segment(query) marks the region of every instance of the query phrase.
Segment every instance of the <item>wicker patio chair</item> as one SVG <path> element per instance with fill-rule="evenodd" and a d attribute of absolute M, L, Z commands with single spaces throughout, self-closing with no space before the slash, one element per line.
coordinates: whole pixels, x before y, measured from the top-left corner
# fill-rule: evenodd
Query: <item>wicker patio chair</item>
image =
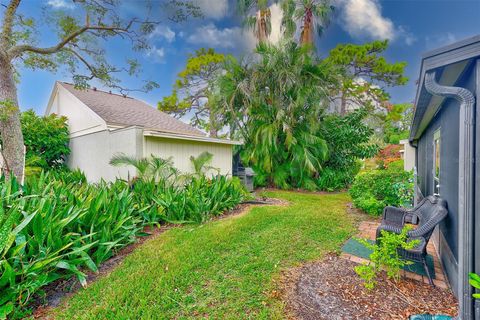
<path fill-rule="evenodd" d="M 429 279 L 430 284 L 433 285 L 433 281 L 426 262 L 427 250 L 427 245 L 435 227 L 446 217 L 448 213 L 446 200 L 435 196 L 427 196 L 412 210 L 407 210 L 394 207 L 386 207 L 383 212 L 383 218 L 381 224 L 377 229 L 376 236 L 377 244 L 379 240 L 382 230 L 400 234 L 406 223 L 418 225 L 408 232 L 408 240 L 419 240 L 420 242 L 416 247 L 410 250 L 399 249 L 399 253 L 404 259 L 416 262 L 422 263 Z"/>

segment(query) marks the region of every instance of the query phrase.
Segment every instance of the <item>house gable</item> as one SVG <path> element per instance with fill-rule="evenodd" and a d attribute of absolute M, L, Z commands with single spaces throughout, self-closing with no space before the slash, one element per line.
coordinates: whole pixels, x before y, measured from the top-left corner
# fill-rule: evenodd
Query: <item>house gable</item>
<path fill-rule="evenodd" d="M 71 137 L 75 137 L 99 131 L 107 130 L 107 126 L 106 122 L 81 101 L 57 82 L 54 87 L 45 113 L 46 115 L 55 114 L 67 117 L 67 121 Z"/>

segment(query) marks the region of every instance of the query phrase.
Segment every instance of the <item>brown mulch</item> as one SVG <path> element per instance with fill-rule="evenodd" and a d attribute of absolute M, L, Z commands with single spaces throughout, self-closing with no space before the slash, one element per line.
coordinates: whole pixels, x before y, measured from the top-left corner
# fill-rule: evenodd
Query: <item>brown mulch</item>
<path fill-rule="evenodd" d="M 364 288 L 363 283 L 353 269 L 358 264 L 331 254 L 322 261 L 307 264 L 291 270 L 285 274 L 282 284 L 288 312 L 292 319 L 319 320 L 361 320 L 405 319 L 414 314 L 443 314 L 453 316 L 457 315 L 457 302 L 450 290 L 434 287 L 415 280 L 403 278 L 397 283 L 387 279 L 386 275 L 382 275 L 375 289 L 370 291 Z"/>
<path fill-rule="evenodd" d="M 50 308 L 58 306 L 64 298 L 73 294 L 82 288 L 82 287 L 75 277 L 57 280 L 43 288 L 45 298 L 38 297 L 30 306 L 33 310 L 33 315 L 35 319 L 40 319 L 45 317 L 48 313 Z M 185 225 L 166 224 L 159 227 L 145 227 L 144 232 L 148 235 L 138 237 L 135 243 L 128 245 L 120 250 L 111 258 L 101 264 L 98 268 L 98 272 L 94 272 L 89 270 L 81 270 L 86 274 L 89 285 L 97 279 L 107 275 L 115 269 L 118 265 L 122 263 L 125 258 L 144 242 L 155 238 L 164 232 L 175 227 L 182 227 Z M 224 219 L 230 217 L 241 216 L 248 212 L 252 206 L 261 205 L 273 205 L 280 206 L 289 205 L 288 201 L 274 198 L 259 198 L 252 201 L 258 201 L 258 203 L 242 203 L 238 205 L 233 209 L 225 212 L 224 214 L 211 218 L 211 221 Z"/>

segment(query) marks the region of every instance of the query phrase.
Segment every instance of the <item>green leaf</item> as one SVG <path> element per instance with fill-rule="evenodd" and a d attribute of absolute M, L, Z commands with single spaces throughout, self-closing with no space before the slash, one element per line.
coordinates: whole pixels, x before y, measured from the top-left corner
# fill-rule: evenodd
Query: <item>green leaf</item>
<path fill-rule="evenodd" d="M 9 314 L 13 312 L 14 308 L 13 303 L 9 302 L 7 304 L 0 306 L 0 319 L 6 319 Z"/>

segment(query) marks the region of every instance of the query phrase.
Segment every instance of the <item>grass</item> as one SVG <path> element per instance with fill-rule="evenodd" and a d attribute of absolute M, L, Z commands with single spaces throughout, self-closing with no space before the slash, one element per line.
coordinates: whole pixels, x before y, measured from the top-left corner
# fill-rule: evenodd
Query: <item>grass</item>
<path fill-rule="evenodd" d="M 274 206 L 254 207 L 245 214 L 200 225 L 172 229 L 145 243 L 126 258 L 124 262 L 111 273 L 74 295 L 61 306 L 53 310 L 52 315 L 59 319 L 175 319 L 198 318 L 225 319 L 270 319 L 283 318 L 283 303 L 272 293 L 277 287 L 275 280 L 279 278 L 281 271 L 306 261 L 319 258 L 328 251 L 339 249 L 340 244 L 353 232 L 352 220 L 345 212 L 346 205 L 350 200 L 347 194 L 314 194 L 287 192 L 273 192 L 268 195 L 290 201 L 290 206 Z"/>

